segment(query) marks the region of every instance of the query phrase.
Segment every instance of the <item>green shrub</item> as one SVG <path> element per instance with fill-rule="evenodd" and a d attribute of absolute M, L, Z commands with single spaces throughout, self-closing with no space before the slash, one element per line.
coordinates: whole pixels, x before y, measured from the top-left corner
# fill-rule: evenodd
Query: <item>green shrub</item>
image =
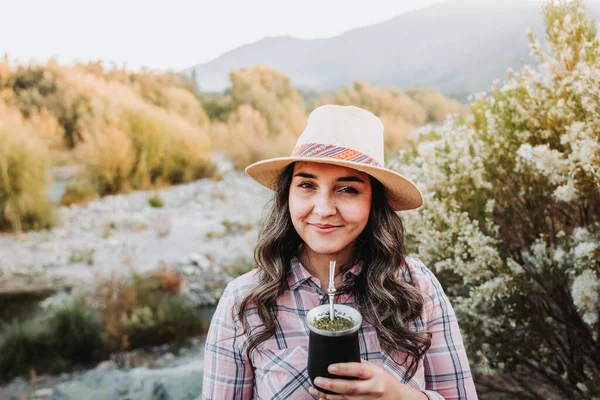
<path fill-rule="evenodd" d="M 29 373 L 32 369 L 37 373 L 59 373 L 77 364 L 95 363 L 107 355 L 105 347 L 101 337 L 101 324 L 97 314 L 79 302 L 72 303 L 59 306 L 49 312 L 38 312 L 30 319 L 23 322 L 16 321 L 10 324 L 5 325 L 0 333 L 0 381 L 6 381 L 16 376 Z"/>
<path fill-rule="evenodd" d="M 78 297 L 44 311 L 40 310 L 26 320 L 7 323 L 0 320 L 0 383 L 35 370 L 35 373 L 60 373 L 76 366 L 84 366 L 107 358 L 112 351 L 121 351 L 173 342 L 178 345 L 184 342 L 187 337 L 200 335 L 208 330 L 208 324 L 189 299 L 179 292 L 181 284 L 181 276 L 169 269 L 156 269 L 148 276 L 134 273 L 125 279 L 114 277 L 101 281 L 95 296 L 84 299 Z"/>
<path fill-rule="evenodd" d="M 198 312 L 190 301 L 180 294 L 170 296 L 158 297 L 145 306 L 139 305 L 130 318 L 127 328 L 130 346 L 134 348 L 171 342 L 181 343 L 188 337 L 199 334 L 206 330 L 206 325 L 202 320 Z"/>
<path fill-rule="evenodd" d="M 558 399 L 591 399 L 600 397 L 600 177 L 600 113 L 598 87 L 600 72 L 600 42 L 596 36 L 596 23 L 586 18 L 583 1 L 548 2 L 543 9 L 549 53 L 531 36 L 531 47 L 540 64 L 536 69 L 525 65 L 521 72 L 510 72 L 504 82 L 485 94 L 475 96 L 469 116 L 450 120 L 441 128 L 404 153 L 398 170 L 412 178 L 423 191 L 426 199 L 421 210 L 404 214 L 410 247 L 439 277 L 456 310 L 478 386 L 491 398 Z"/>
<path fill-rule="evenodd" d="M 164 207 L 164 203 L 160 197 L 156 194 L 148 200 L 149 205 L 154 208 L 162 208 Z"/>
<path fill-rule="evenodd" d="M 202 105 L 210 120 L 225 122 L 228 120 L 229 115 L 233 110 L 232 106 L 231 97 L 224 95 L 214 95 L 210 96 L 205 94 L 202 99 Z"/>
<path fill-rule="evenodd" d="M 90 266 L 94 264 L 94 260 L 95 248 L 93 247 L 84 247 L 80 248 L 74 248 L 70 249 L 70 254 L 68 260 L 71 263 L 85 263 Z"/>
<path fill-rule="evenodd" d="M 97 313 L 83 303 L 73 302 L 73 303 L 61 306 L 51 310 L 47 328 L 54 340 L 53 346 L 54 350 L 62 359 L 66 360 L 70 363 L 87 363 L 99 360 L 106 355 L 106 348 L 101 336 L 101 321 Z"/>
<path fill-rule="evenodd" d="M 47 370 L 51 368 L 52 364 L 49 358 L 56 358 L 56 354 L 53 354 L 51 333 L 46 328 L 47 318 L 39 316 L 36 318 L 23 323 L 17 322 L 7 325 L 0 334 L 0 381 L 6 381 L 16 376 L 28 373 L 32 367 L 37 371 Z"/>
<path fill-rule="evenodd" d="M 166 269 L 159 269 L 152 272 L 150 276 L 146 276 L 134 273 L 128 279 L 120 279 L 115 277 L 100 282 L 97 294 L 99 302 L 104 305 L 100 312 L 108 342 L 113 350 L 126 350 L 139 347 L 159 344 L 175 340 L 179 341 L 185 338 L 199 333 L 206 328 L 193 304 L 179 293 L 181 281 L 181 277 L 173 271 Z"/>
<path fill-rule="evenodd" d="M 95 187 L 89 183 L 84 183 L 82 184 L 70 184 L 66 186 L 65 191 L 61 197 L 60 204 L 64 205 L 79 204 L 84 204 L 99 197 Z"/>

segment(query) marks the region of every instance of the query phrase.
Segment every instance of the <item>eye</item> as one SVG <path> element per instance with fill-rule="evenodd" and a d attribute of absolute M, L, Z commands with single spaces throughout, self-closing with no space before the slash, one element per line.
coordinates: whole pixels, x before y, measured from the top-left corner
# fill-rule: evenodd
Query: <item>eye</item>
<path fill-rule="evenodd" d="M 339 192 L 350 194 L 357 194 L 359 193 L 358 190 L 353 187 L 349 186 L 347 186 L 340 189 Z"/>
<path fill-rule="evenodd" d="M 305 189 L 313 189 L 314 187 L 314 185 L 312 183 L 308 182 L 301 182 L 296 186 Z"/>

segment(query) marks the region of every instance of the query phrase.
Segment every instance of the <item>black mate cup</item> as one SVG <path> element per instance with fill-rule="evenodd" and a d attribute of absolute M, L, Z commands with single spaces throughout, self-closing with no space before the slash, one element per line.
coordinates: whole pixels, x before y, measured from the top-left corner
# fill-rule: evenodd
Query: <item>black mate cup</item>
<path fill-rule="evenodd" d="M 314 385 L 314 379 L 319 376 L 327 378 L 348 379 L 356 379 L 358 378 L 344 377 L 330 374 L 327 369 L 330 364 L 350 362 L 361 362 L 360 353 L 358 331 L 362 324 L 362 316 L 357 310 L 349 306 L 334 304 L 334 316 L 344 317 L 353 321 L 354 325 L 352 328 L 341 331 L 328 331 L 319 329 L 314 326 L 314 321 L 324 317 L 329 317 L 330 304 L 315 307 L 309 311 L 306 318 L 310 331 L 308 351 L 308 364 L 307 369 L 309 377 L 316 389 L 324 393 L 333 394 L 337 394 Z"/>

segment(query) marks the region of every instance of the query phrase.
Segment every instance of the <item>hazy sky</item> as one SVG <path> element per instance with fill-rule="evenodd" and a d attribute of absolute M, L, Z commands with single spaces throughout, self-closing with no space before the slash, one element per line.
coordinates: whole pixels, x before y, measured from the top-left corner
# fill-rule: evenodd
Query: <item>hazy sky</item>
<path fill-rule="evenodd" d="M 0 0 L 0 56 L 5 53 L 21 62 L 32 60 L 43 61 L 55 56 L 61 63 L 69 63 L 75 60 L 85 61 L 103 59 L 134 70 L 144 66 L 154 69 L 167 69 L 178 70 L 214 59 L 218 56 L 241 45 L 257 41 L 267 36 L 289 35 L 305 39 L 331 37 L 353 28 L 381 22 L 413 9 L 422 8 L 447 0 L 183 0 Z M 465 2 L 473 1 L 493 3 L 505 0 L 459 0 Z"/>
<path fill-rule="evenodd" d="M 219 55 L 243 44 L 257 41 L 266 36 L 290 35 L 301 38 L 316 38 L 334 36 L 352 28 L 384 21 L 411 9 L 422 8 L 443 0 L 303 0 L 299 1 L 279 0 L 168 0 L 163 1 L 145 0 L 0 0 L 0 55 L 6 53 L 22 62 L 30 60 L 44 61 L 55 56 L 60 62 L 68 63 L 75 59 L 83 61 L 102 59 L 136 69 L 142 66 L 158 69 L 180 69 L 211 60 Z"/>

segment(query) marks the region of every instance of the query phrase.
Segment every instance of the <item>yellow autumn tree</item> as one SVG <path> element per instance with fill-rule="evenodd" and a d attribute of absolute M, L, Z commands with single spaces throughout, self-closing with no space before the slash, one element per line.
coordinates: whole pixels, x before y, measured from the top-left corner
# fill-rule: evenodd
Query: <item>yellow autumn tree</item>
<path fill-rule="evenodd" d="M 238 105 L 247 104 L 259 112 L 266 119 L 271 137 L 283 134 L 292 134 L 299 135 L 305 126 L 306 120 L 306 115 L 302 98 L 292 86 L 289 77 L 274 69 L 266 66 L 259 65 L 254 67 L 231 70 L 230 76 L 232 87 L 231 91 L 232 103 L 232 109 L 237 109 Z"/>

